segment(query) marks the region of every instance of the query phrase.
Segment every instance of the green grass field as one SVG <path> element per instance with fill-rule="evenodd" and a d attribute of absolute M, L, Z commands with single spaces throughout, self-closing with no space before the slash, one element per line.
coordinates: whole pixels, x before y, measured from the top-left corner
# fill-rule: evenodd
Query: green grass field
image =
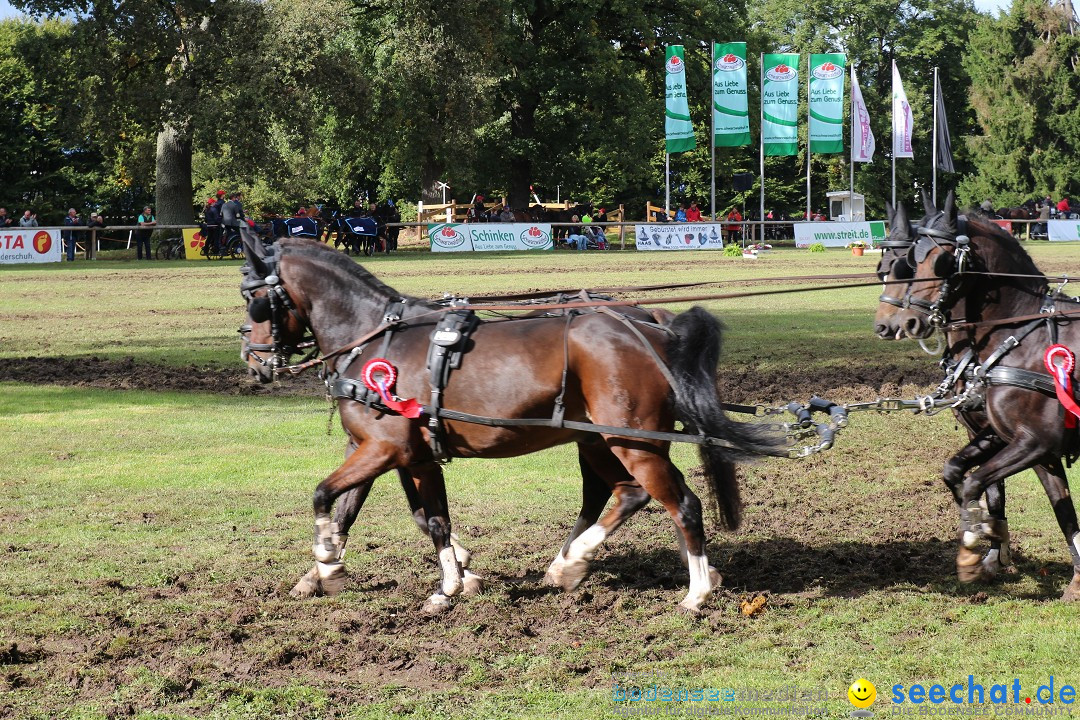
<path fill-rule="evenodd" d="M 949 415 L 860 414 L 830 452 L 802 461 L 764 460 L 742 469 L 745 525 L 735 533 L 712 532 L 708 555 L 726 579 L 700 618 L 676 610 L 687 588 L 671 521 L 656 503 L 639 513 L 603 546 L 586 581 L 571 595 L 541 587 L 540 578 L 577 514 L 581 484 L 572 447 L 513 459 L 456 461 L 446 468 L 452 518 L 489 589 L 436 619 L 418 612 L 439 578 L 430 542 L 417 533 L 395 477 L 379 479 L 350 538 L 348 589 L 336 598 L 293 601 L 286 592 L 310 566 L 311 490 L 341 459 L 344 437 L 317 385 L 309 381 L 255 390 L 241 376 L 236 329 L 243 317 L 237 264 L 105 262 L 0 270 L 0 718 L 599 718 L 662 703 L 613 703 L 613 679 L 691 689 L 775 690 L 792 686 L 825 694 L 805 715 L 847 717 L 846 688 L 859 676 L 877 684 L 877 714 L 896 714 L 889 699 L 894 684 L 1010 683 L 1017 677 L 1027 698 L 1054 675 L 1056 687 L 1080 683 L 1075 633 L 1080 608 L 1056 600 L 1070 577 L 1068 552 L 1040 486 L 1031 472 L 1010 479 L 1007 497 L 1017 571 L 989 585 L 961 586 L 953 579 L 956 515 L 939 475 L 943 461 L 966 439 Z M 910 342 L 883 342 L 870 333 L 878 287 L 706 302 L 729 326 L 719 380 L 731 399 L 777 403 L 819 392 L 846 402 L 920 391 L 936 379 L 933 361 Z M 722 280 L 872 271 L 875 258 L 778 250 L 754 262 L 702 252 L 436 256 L 418 253 L 370 261 L 368 268 L 399 290 L 424 296 Z M 1076 272 L 1080 248 L 1041 244 L 1030 249 L 1046 273 Z M 736 702 L 670 704 L 684 713 L 756 717 Z M 692 472 L 697 456 L 685 445 L 674 452 L 679 467 Z M 744 617 L 739 603 L 761 596 L 767 601 L 761 614 Z M 786 703 L 762 699 L 755 706 L 776 710 Z M 736 281 L 721 292 L 761 287 Z"/>

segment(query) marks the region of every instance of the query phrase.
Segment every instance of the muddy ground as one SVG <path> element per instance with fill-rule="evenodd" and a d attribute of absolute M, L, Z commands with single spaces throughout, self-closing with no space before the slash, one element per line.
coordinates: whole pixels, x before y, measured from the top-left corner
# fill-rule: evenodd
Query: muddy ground
<path fill-rule="evenodd" d="M 409 548 L 364 546 L 379 559 L 355 569 L 344 596 L 297 603 L 286 593 L 307 566 L 256 567 L 226 582 L 191 573 L 171 578 L 160 588 L 135 587 L 121 577 L 99 580 L 77 590 L 90 598 L 76 627 L 0 646 L 0 717 L 26 717 L 26 709 L 2 700 L 33 694 L 44 718 L 74 704 L 92 704 L 108 717 L 130 717 L 147 708 L 200 717 L 229 702 L 256 703 L 259 688 L 286 688 L 298 682 L 324 691 L 331 700 L 326 708 L 313 701 L 310 717 L 344 717 L 349 708 L 386 700 L 386 685 L 426 692 L 468 684 L 477 689 L 495 689 L 521 682 L 522 671 L 503 659 L 516 653 L 552 657 L 557 667 L 543 670 L 551 683 L 598 689 L 609 683 L 612 668 L 670 660 L 685 650 L 648 629 L 650 618 L 666 617 L 685 592 L 686 578 L 672 541 L 670 521 L 660 507 L 652 503 L 611 540 L 595 563 L 594 574 L 575 593 L 565 594 L 541 586 L 543 566 L 529 566 L 519 558 L 549 556 L 562 529 L 514 531 L 512 552 L 505 559 L 485 544 L 485 530 L 474 527 L 468 541 L 482 556 L 489 589 L 484 595 L 462 602 L 444 617 L 427 618 L 417 610 L 433 587 L 433 568 L 418 542 Z M 897 513 L 898 521 L 872 526 L 864 539 L 835 541 L 850 534 L 845 514 L 830 512 L 836 498 L 798 492 L 806 477 L 828 477 L 827 459 L 819 456 L 797 464 L 770 464 L 745 476 L 746 521 L 738 536 L 712 534 L 710 557 L 724 575 L 724 584 L 697 623 L 716 639 L 741 632 L 751 621 L 738 611 L 740 601 L 764 594 L 771 612 L 806 606 L 823 597 L 854 597 L 899 584 L 928 589 L 951 585 L 955 543 L 940 530 L 955 523 L 951 502 L 937 482 L 883 493 L 873 501 L 883 507 L 916 507 L 918 512 Z M 112 389 L 191 390 L 238 394 L 323 392 L 316 376 L 271 386 L 257 386 L 240 370 L 159 367 L 93 358 L 26 358 L 0 363 L 0 379 Z M 816 372 L 728 373 L 721 380 L 723 398 L 736 402 L 800 398 L 819 392 L 846 401 L 929 387 L 939 378 L 930 365 L 922 375 L 893 366 Z M 896 439 L 897 451 L 940 465 L 940 450 L 914 437 Z M 598 636 L 606 638 L 602 657 L 574 651 Z M 987 595 L 973 591 L 958 594 L 960 603 L 982 603 Z M 29 550 L 13 545 L 0 549 L 0 562 Z M 1043 588 L 1050 595 L 1064 571 L 1056 567 Z M 389 710 L 407 714 L 412 706 L 404 699 Z"/>

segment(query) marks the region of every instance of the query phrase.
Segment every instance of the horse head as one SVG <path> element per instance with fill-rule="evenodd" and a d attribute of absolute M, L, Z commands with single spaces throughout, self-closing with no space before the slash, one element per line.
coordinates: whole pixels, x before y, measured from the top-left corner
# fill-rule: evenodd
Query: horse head
<path fill-rule="evenodd" d="M 925 218 L 915 229 L 918 236 L 906 259 L 914 272 L 914 281 L 909 292 L 909 307 L 897 314 L 904 333 L 911 337 L 925 338 L 950 321 L 953 315 L 964 316 L 970 321 L 992 306 L 1006 313 L 1040 308 L 1047 286 L 1045 277 L 1012 235 L 992 222 L 957 215 L 954 192 L 949 192 L 943 209 Z M 1000 278 L 982 273 L 1005 273 L 1033 276 L 1029 278 Z M 992 294 L 995 299 L 991 303 L 985 300 Z"/>
<path fill-rule="evenodd" d="M 876 271 L 883 284 L 883 288 L 874 320 L 875 333 L 880 337 L 887 340 L 903 338 L 903 331 L 896 319 L 904 304 L 903 300 L 910 287 L 910 283 L 901 284 L 895 281 L 908 281 L 915 275 L 906 261 L 907 252 L 914 243 L 913 231 L 905 206 L 901 203 L 894 209 L 891 204 L 885 203 L 890 227 L 889 238 L 880 244 L 883 252 Z"/>
<path fill-rule="evenodd" d="M 245 299 L 247 316 L 239 331 L 241 338 L 241 358 L 248 366 L 249 374 L 261 383 L 270 383 L 274 378 L 274 371 L 288 364 L 289 358 L 305 345 L 308 324 L 298 309 L 299 304 L 282 284 L 280 273 L 281 246 L 278 242 L 267 249 L 255 233 L 242 225 L 240 231 L 245 256 L 247 263 L 243 268 L 244 278 L 241 284 L 241 292 Z"/>

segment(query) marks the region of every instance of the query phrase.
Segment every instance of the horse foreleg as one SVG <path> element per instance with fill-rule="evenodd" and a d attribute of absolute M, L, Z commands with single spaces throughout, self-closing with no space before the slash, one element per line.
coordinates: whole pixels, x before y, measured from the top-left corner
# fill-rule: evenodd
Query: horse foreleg
<path fill-rule="evenodd" d="M 1035 470 L 1051 503 L 1060 528 L 1066 540 L 1072 560 L 1074 574 L 1061 599 L 1065 601 L 1080 601 L 1080 530 L 1074 505 L 1070 494 L 1065 471 L 1059 459 L 1055 460 L 1035 469 Z"/>
<path fill-rule="evenodd" d="M 548 568 L 543 579 L 544 584 L 557 587 L 563 584 L 563 570 L 570 545 L 587 528 L 596 523 L 612 493 L 611 487 L 593 466 L 594 463 L 610 473 L 613 469 L 625 476 L 624 480 L 633 481 L 606 447 L 599 444 L 590 445 L 579 444 L 579 464 L 582 476 L 582 506 L 578 517 L 567 539 Z M 610 455 L 610 460 L 604 461 L 602 454 Z M 590 461 L 590 455 L 596 456 Z"/>
<path fill-rule="evenodd" d="M 392 459 L 388 453 L 380 452 L 368 442 L 357 446 L 346 459 L 345 463 L 318 485 L 313 496 L 313 506 L 315 517 L 315 528 L 313 549 L 320 585 L 323 591 L 329 594 L 339 591 L 346 575 L 342 559 L 348 532 L 376 477 L 391 468 Z M 335 500 L 354 489 L 359 492 L 351 502 L 341 502 L 336 519 L 331 520 L 330 510 Z"/>
<path fill-rule="evenodd" d="M 958 508 L 963 509 L 964 505 L 961 493 L 961 487 L 970 470 L 986 462 L 1000 451 L 1006 445 L 991 428 L 986 428 L 974 435 L 968 444 L 946 462 L 943 472 L 943 480 L 952 493 Z M 958 576 L 963 583 L 985 578 L 987 568 L 976 549 L 984 533 L 981 522 L 964 531 L 956 561 Z M 1003 482 L 993 484 L 988 489 L 988 506 L 991 516 L 1004 523 L 1004 486 Z M 995 557 L 1000 560 L 1000 545 Z M 996 492 L 995 487 L 1000 487 L 1001 493 Z M 994 551 L 993 546 L 987 557 Z"/>
<path fill-rule="evenodd" d="M 1038 439 L 1030 436 L 1021 436 L 994 454 L 964 479 L 960 488 L 961 536 L 957 559 L 958 579 L 964 583 L 981 578 L 981 567 L 977 570 L 973 567 L 980 562 L 975 550 L 987 526 L 993 534 L 1001 534 L 994 530 L 996 520 L 992 519 L 984 525 L 985 515 L 979 501 L 980 496 L 991 486 L 1003 482 L 1006 478 L 1023 470 L 1035 467 L 1046 454 L 1046 450 Z"/>
<path fill-rule="evenodd" d="M 402 488 L 405 493 L 414 521 L 421 532 L 425 535 L 430 536 L 427 518 L 419 491 L 419 487 L 423 479 L 423 475 L 416 475 L 404 470 L 398 470 L 399 476 Z M 453 548 L 458 562 L 463 571 L 464 595 L 471 595 L 479 593 L 483 588 L 482 578 L 469 570 L 472 555 L 470 551 L 463 546 L 455 533 L 450 532 L 450 544 Z"/>

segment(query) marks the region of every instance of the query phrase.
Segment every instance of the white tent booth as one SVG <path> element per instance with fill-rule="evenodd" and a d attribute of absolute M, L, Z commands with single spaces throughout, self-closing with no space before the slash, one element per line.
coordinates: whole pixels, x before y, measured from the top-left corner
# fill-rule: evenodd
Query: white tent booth
<path fill-rule="evenodd" d="M 829 219 L 833 221 L 850 222 L 861 222 L 865 220 L 865 204 L 864 195 L 843 190 L 827 192 L 829 212 Z"/>

